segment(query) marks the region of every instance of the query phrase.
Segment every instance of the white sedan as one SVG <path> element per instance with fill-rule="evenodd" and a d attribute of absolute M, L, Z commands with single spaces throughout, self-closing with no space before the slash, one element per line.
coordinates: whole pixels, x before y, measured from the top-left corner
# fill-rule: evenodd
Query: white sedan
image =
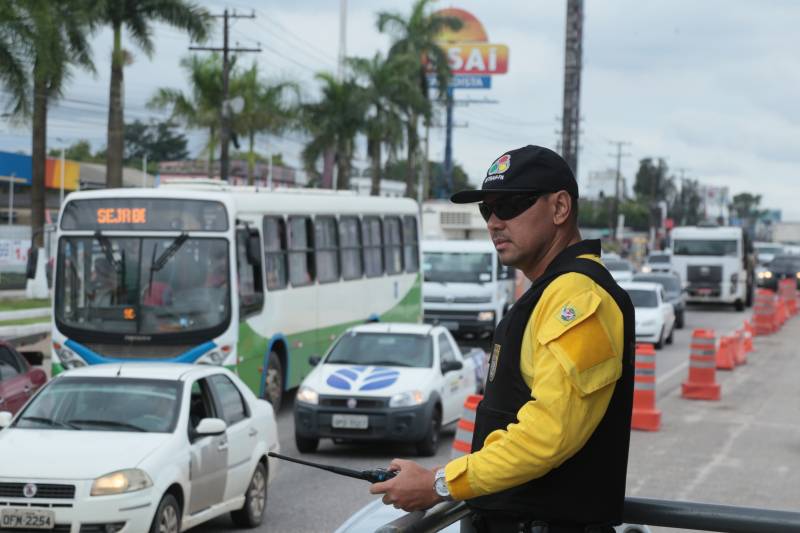
<path fill-rule="evenodd" d="M 414 443 L 419 455 L 430 456 L 436 454 L 442 425 L 457 421 L 461 416 L 466 398 L 478 390 L 475 360 L 471 355 L 465 358 L 448 330 L 444 327 L 419 324 L 375 323 L 350 328 L 333 345 L 324 359 L 311 361 L 317 366 L 305 379 L 299 388 L 295 405 L 295 441 L 299 452 L 307 453 L 315 451 L 321 438 L 367 441 L 393 441 Z"/>
<path fill-rule="evenodd" d="M 663 286 L 659 283 L 647 282 L 629 282 L 619 284 L 629 294 L 635 310 L 635 329 L 637 342 L 653 343 L 656 349 L 661 349 L 665 343 L 672 344 L 675 326 L 675 317 L 674 306 L 665 299 Z"/>
<path fill-rule="evenodd" d="M 44 529 L 66 532 L 93 531 L 128 533 L 158 532 L 175 533 L 229 512 L 236 526 L 253 527 L 262 523 L 267 497 L 267 483 L 276 470 L 266 453 L 278 450 L 277 429 L 271 405 L 257 398 L 234 374 L 222 367 L 157 363 L 129 363 L 92 366 L 66 372 L 49 383 L 13 419 L 9 412 L 0 413 L 0 454 L 0 531 Z"/>

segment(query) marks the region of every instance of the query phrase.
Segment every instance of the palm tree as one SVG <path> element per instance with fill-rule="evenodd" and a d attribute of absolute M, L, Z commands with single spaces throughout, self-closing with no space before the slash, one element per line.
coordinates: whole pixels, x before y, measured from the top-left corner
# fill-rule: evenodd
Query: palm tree
<path fill-rule="evenodd" d="M 213 177 L 213 166 L 216 144 L 218 140 L 219 112 L 223 97 L 222 76 L 222 58 L 218 53 L 202 57 L 194 55 L 181 59 L 181 66 L 188 75 L 191 94 L 187 95 L 178 89 L 160 88 L 148 102 L 147 106 L 152 109 L 170 109 L 171 119 L 183 124 L 189 128 L 208 130 L 208 142 L 206 146 L 208 158 L 208 177 Z"/>
<path fill-rule="evenodd" d="M 252 185 L 254 180 L 255 153 L 254 148 L 255 134 L 264 132 L 275 134 L 281 133 L 293 123 L 295 110 L 287 98 L 292 94 L 297 95 L 299 91 L 299 87 L 296 83 L 287 81 L 281 82 L 269 82 L 262 80 L 259 76 L 258 64 L 254 62 L 251 68 L 234 77 L 231 81 L 231 95 L 242 97 L 244 104 L 242 110 L 234 119 L 233 129 L 237 133 L 248 137 L 248 168 L 247 172 L 248 184 Z"/>
<path fill-rule="evenodd" d="M 28 71 L 25 59 L 29 50 L 23 50 L 30 42 L 29 28 L 25 25 L 24 12 L 18 2 L 0 2 L 0 86 L 10 93 L 9 110 L 13 115 L 21 115 L 29 105 L 29 88 Z"/>
<path fill-rule="evenodd" d="M 458 30 L 463 26 L 462 20 L 453 17 L 428 14 L 430 4 L 435 0 L 416 0 L 408 17 L 392 12 L 382 12 L 378 14 L 377 26 L 380 32 L 389 32 L 395 40 L 390 48 L 390 55 L 407 55 L 415 59 L 415 68 L 408 74 L 416 79 L 423 104 L 421 105 L 418 97 L 413 97 L 406 105 L 407 120 L 406 127 L 408 168 L 406 178 L 406 195 L 413 198 L 416 184 L 416 160 L 419 142 L 418 131 L 418 120 L 421 115 L 424 119 L 426 127 L 430 127 L 430 119 L 432 111 L 428 94 L 428 72 L 432 70 L 437 79 L 441 98 L 444 94 L 451 75 L 446 54 L 436 41 L 438 35 L 445 29 Z"/>
<path fill-rule="evenodd" d="M 18 117 L 31 116 L 32 130 L 32 174 L 31 195 L 32 243 L 34 247 L 42 247 L 45 209 L 45 185 L 47 118 L 48 104 L 60 97 L 73 65 L 94 71 L 90 48 L 87 37 L 91 32 L 91 20 L 88 2 L 83 0 L 52 2 L 48 0 L 18 0 L 3 7 L 3 14 L 12 14 L 15 18 L 9 24 L 3 32 L 4 36 L 15 35 L 20 39 L 11 43 L 19 52 L 16 64 L 2 65 L 5 85 L 12 81 L 12 108 Z M 32 84 L 32 106 L 28 97 L 20 92 L 30 92 Z M 22 76 L 26 69 L 31 73 Z"/>
<path fill-rule="evenodd" d="M 317 102 L 301 106 L 301 122 L 308 132 L 311 139 L 304 149 L 302 155 L 306 171 L 313 176 L 317 176 L 316 163 L 320 156 L 330 149 L 334 150 L 337 172 L 337 189 L 348 189 L 356 135 L 362 127 L 367 106 L 364 96 L 364 90 L 351 77 L 340 81 L 328 73 L 320 73 L 315 76 L 322 84 L 322 98 Z"/>
<path fill-rule="evenodd" d="M 385 59 L 377 52 L 372 59 L 360 58 L 349 58 L 348 63 L 356 77 L 362 79 L 367 83 L 364 92 L 365 102 L 368 106 L 368 115 L 363 124 L 367 142 L 367 150 L 371 165 L 371 195 L 378 195 L 380 191 L 380 183 L 382 175 L 382 146 L 386 145 L 391 152 L 402 144 L 403 136 L 403 123 L 401 107 L 407 103 L 412 96 L 418 93 L 414 79 L 405 75 L 413 65 L 410 56 L 397 54 Z"/>
<path fill-rule="evenodd" d="M 96 10 L 101 21 L 111 26 L 113 33 L 107 147 L 107 174 L 106 181 L 108 187 L 122 187 L 123 144 L 124 136 L 123 97 L 122 93 L 123 79 L 123 67 L 129 57 L 122 47 L 122 31 L 123 25 L 129 31 L 134 41 L 150 57 L 154 50 L 152 35 L 152 22 L 162 22 L 185 31 L 195 40 L 204 40 L 210 30 L 211 18 L 207 11 L 186 0 L 99 0 Z"/>

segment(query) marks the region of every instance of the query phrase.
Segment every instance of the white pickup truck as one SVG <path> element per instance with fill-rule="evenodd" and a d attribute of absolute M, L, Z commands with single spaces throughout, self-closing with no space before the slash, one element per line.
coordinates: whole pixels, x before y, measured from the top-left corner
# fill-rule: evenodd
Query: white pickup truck
<path fill-rule="evenodd" d="M 294 411 L 296 446 L 301 453 L 316 451 L 321 438 L 363 441 L 399 441 L 415 443 L 418 455 L 428 456 L 436 454 L 441 426 L 459 420 L 467 396 L 476 393 L 482 380 L 484 354 L 480 349 L 464 355 L 447 329 L 441 326 L 401 323 L 371 323 L 350 328 L 337 339 L 323 358 L 311 358 L 310 363 L 316 367 L 304 380 L 298 390 Z"/>

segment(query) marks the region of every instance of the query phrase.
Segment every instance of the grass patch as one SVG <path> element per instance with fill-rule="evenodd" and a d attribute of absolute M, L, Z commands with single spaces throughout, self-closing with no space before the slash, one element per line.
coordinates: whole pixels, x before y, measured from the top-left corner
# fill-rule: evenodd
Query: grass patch
<path fill-rule="evenodd" d="M 0 301 L 0 311 L 9 311 L 33 309 L 45 307 L 49 308 L 51 304 L 49 297 L 44 299 L 8 299 Z"/>
<path fill-rule="evenodd" d="M 4 320 L 0 321 L 0 327 L 5 326 L 14 326 L 34 324 L 42 323 L 46 323 L 50 322 L 50 316 L 43 316 L 41 317 L 37 317 L 21 319 Z"/>

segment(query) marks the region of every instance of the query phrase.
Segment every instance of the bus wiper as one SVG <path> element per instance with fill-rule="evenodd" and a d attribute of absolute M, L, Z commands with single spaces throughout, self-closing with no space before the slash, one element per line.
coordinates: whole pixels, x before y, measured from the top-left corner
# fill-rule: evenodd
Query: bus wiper
<path fill-rule="evenodd" d="M 171 258 L 189 238 L 188 233 L 182 232 L 162 253 L 151 265 L 151 272 L 161 270 Z"/>
<path fill-rule="evenodd" d="M 106 258 L 109 262 L 114 268 L 118 274 L 120 270 L 120 263 L 114 258 L 112 245 L 109 239 L 98 229 L 94 232 L 94 237 L 99 243 L 104 254 Z"/>

